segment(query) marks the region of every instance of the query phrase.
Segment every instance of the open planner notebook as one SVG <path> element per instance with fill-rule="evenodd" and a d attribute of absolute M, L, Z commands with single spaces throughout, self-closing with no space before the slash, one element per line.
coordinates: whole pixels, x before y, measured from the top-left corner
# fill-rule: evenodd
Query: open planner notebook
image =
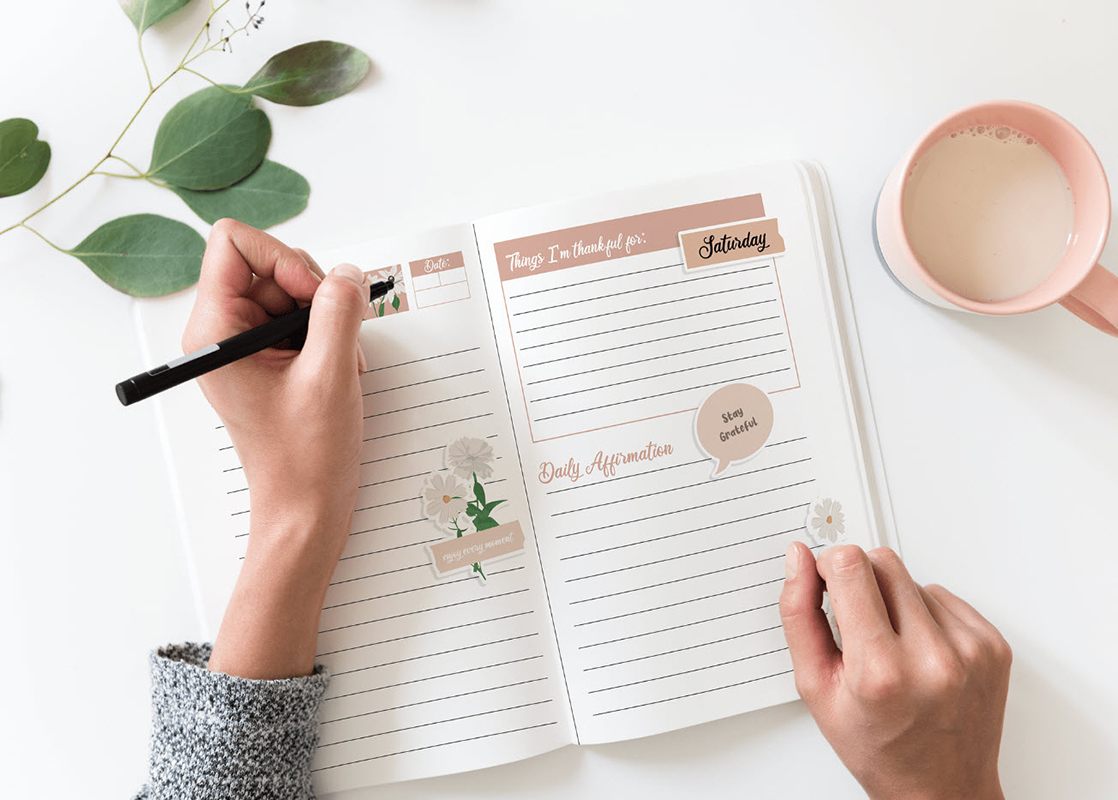
<path fill-rule="evenodd" d="M 796 697 L 778 611 L 785 549 L 797 538 L 815 549 L 842 539 L 868 547 L 891 541 L 890 513 L 828 194 L 818 167 L 792 161 L 504 214 L 477 222 L 316 254 L 325 265 L 347 260 L 375 273 L 396 275 L 399 290 L 374 306 L 361 334 L 369 369 L 361 378 L 365 414 L 359 494 L 349 540 L 325 599 L 317 655 L 333 674 L 321 710 L 314 778 L 319 793 L 493 766 L 571 744 L 600 743 L 655 734 L 787 701 Z M 229 437 L 195 385 L 162 395 L 158 411 L 202 619 L 214 634 L 243 556 L 248 533 L 249 492 Z M 139 324 L 150 364 L 175 354 L 192 296 L 140 304 Z"/>

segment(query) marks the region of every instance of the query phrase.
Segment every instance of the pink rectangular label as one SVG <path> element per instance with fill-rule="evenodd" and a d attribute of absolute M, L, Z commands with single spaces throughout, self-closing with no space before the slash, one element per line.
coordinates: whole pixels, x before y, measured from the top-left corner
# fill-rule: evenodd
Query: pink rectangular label
<path fill-rule="evenodd" d="M 449 253 L 409 262 L 410 270 L 413 277 L 440 272 L 446 270 L 464 268 L 464 257 L 461 251 Z"/>
<path fill-rule="evenodd" d="M 736 222 L 726 225 L 680 232 L 679 239 L 685 266 L 687 270 L 728 263 L 739 262 L 762 257 L 766 258 L 785 252 L 785 243 L 779 231 L 777 218 L 768 218 Z"/>
<path fill-rule="evenodd" d="M 444 540 L 430 546 L 430 551 L 434 568 L 437 574 L 442 575 L 478 563 L 482 563 L 522 551 L 525 543 L 524 535 L 519 522 L 515 521 L 482 531 L 465 534 L 457 538 Z"/>
<path fill-rule="evenodd" d="M 752 194 L 647 213 L 538 234 L 495 244 L 494 249 L 502 281 L 619 258 L 678 247 L 678 235 L 681 231 L 765 216 L 761 194 Z"/>

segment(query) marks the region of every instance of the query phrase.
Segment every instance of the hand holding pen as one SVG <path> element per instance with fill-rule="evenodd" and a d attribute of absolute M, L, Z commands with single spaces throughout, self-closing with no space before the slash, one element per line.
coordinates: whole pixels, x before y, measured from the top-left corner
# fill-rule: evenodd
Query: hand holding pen
<path fill-rule="evenodd" d="M 230 466 L 242 465 L 250 492 L 250 514 L 243 519 L 249 536 L 245 560 L 215 644 L 209 668 L 247 677 L 266 678 L 306 674 L 312 669 L 319 611 L 332 571 L 347 539 L 358 486 L 363 407 L 359 378 L 363 365 L 357 338 L 369 301 L 369 282 L 356 266 L 341 264 L 326 275 L 305 252 L 288 247 L 269 235 L 239 223 L 225 220 L 214 225 L 203 261 L 197 296 L 182 342 L 188 353 L 283 318 L 310 302 L 302 350 L 270 347 L 201 376 L 197 381 L 224 424 L 237 454 L 228 453 Z"/>
<path fill-rule="evenodd" d="M 293 295 L 284 294 L 284 282 L 291 284 L 294 292 L 305 294 L 309 286 L 296 286 L 295 282 L 304 282 L 309 279 L 298 275 L 298 266 L 293 274 L 279 251 L 273 251 L 269 260 L 267 251 L 253 255 L 266 257 L 256 261 L 255 274 L 247 285 L 237 277 L 226 283 L 225 290 L 247 289 L 245 298 L 255 302 L 237 309 L 248 329 L 188 350 L 186 355 L 120 382 L 116 387 L 117 398 L 126 406 L 264 350 L 284 344 L 288 350 L 302 348 L 313 314 L 305 300 L 301 308 Z M 366 305 L 388 293 L 394 286 L 394 278 L 370 284 L 358 268 L 347 264 L 338 268 L 348 277 L 367 288 Z M 249 249 L 260 232 L 237 223 L 221 221 L 222 231 L 235 231 Z M 320 268 L 304 250 L 292 250 L 318 279 L 324 277 Z M 363 355 L 358 346 L 357 357 L 363 364 Z M 204 271 L 199 286 L 206 279 Z"/>

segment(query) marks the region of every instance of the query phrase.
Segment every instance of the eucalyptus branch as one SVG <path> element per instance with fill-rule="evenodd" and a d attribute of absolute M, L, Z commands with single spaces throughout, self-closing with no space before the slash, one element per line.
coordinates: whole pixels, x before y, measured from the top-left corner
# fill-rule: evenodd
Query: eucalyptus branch
<path fill-rule="evenodd" d="M 25 216 L 19 221 L 0 230 L 0 236 L 21 227 L 33 232 L 53 247 L 62 250 L 26 224 L 100 171 L 105 162 L 111 159 L 122 161 L 137 172 L 137 177 L 111 173 L 103 173 L 117 178 L 148 177 L 145 173 L 115 154 L 115 150 L 157 91 L 198 58 L 216 49 L 222 43 L 222 49 L 229 44 L 229 38 L 246 31 L 250 26 L 258 27 L 260 18 L 257 11 L 249 14 L 247 20 L 241 27 L 233 29 L 216 42 L 209 42 L 208 32 L 213 19 L 231 0 L 223 0 L 219 3 L 211 3 L 211 10 L 203 25 L 176 66 L 160 81 L 153 84 L 143 50 L 141 33 L 139 47 L 141 60 L 148 82 L 149 88 L 145 96 L 103 156 L 79 178 L 65 189 Z M 192 55 L 194 49 L 205 33 L 208 43 L 197 53 Z M 189 70 L 199 76 L 195 70 Z"/>
<path fill-rule="evenodd" d="M 197 280 L 206 243 L 196 229 L 182 221 L 151 213 L 128 214 L 100 224 L 77 245 L 65 250 L 29 223 L 94 176 L 144 182 L 173 193 L 202 220 L 211 223 L 223 217 L 235 217 L 263 229 L 290 219 L 305 210 L 311 187 L 299 172 L 267 158 L 272 126 L 258 99 L 289 106 L 315 106 L 349 93 L 366 77 L 372 65 L 367 55 L 353 46 L 333 41 L 306 42 L 273 55 L 240 87 L 223 85 L 199 71 L 198 62 L 214 51 L 230 52 L 235 39 L 261 28 L 266 0 L 246 0 L 241 24 L 230 23 L 231 0 L 209 0 L 204 20 L 172 68 L 160 77 L 153 76 L 142 37 L 151 26 L 190 4 L 192 0 L 130 0 L 119 5 L 136 30 L 136 48 L 147 87 L 139 102 L 107 149 L 84 173 L 61 191 L 5 228 L 0 228 L 0 236 L 21 227 L 52 248 L 76 258 L 110 287 L 137 297 L 165 295 L 191 286 Z M 51 149 L 31 119 L 0 119 L 0 198 L 20 194 L 39 184 L 50 163 Z M 179 99 L 161 120 L 144 168 L 116 152 L 155 94 L 184 71 L 210 84 Z"/>

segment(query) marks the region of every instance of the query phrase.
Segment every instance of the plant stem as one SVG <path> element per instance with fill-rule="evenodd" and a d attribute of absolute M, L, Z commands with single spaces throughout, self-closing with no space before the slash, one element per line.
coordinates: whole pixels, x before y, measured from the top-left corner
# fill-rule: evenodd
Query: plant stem
<path fill-rule="evenodd" d="M 143 47 L 143 35 L 142 31 L 137 33 L 137 44 L 139 55 L 144 71 L 149 91 L 153 89 L 153 84 L 149 67 L 148 66 Z"/>
<path fill-rule="evenodd" d="M 191 54 L 203 34 L 207 32 L 212 20 L 231 0 L 223 0 L 219 3 L 211 3 L 211 11 L 202 27 L 194 38 L 176 67 L 157 83 L 152 83 L 146 59 L 143 54 L 142 35 L 140 37 L 140 55 L 148 81 L 149 89 L 141 102 L 103 156 L 79 178 L 60 193 L 32 211 L 20 220 L 0 230 L 0 236 L 21 227 L 35 233 L 42 240 L 61 252 L 67 252 L 45 238 L 41 233 L 30 227 L 26 223 L 67 195 L 96 173 L 105 162 L 111 159 L 116 159 L 126 164 L 138 173 L 136 177 L 149 178 L 146 174 L 124 159 L 116 155 L 114 151 L 156 92 L 193 61 L 216 48 L 216 43 L 209 43 L 196 54 Z M 247 28 L 247 24 L 231 32 L 228 36 L 233 36 Z M 114 177 L 132 177 L 121 175 L 114 175 Z"/>
<path fill-rule="evenodd" d="M 93 175 L 98 175 L 107 177 L 134 180 L 142 180 L 146 179 L 146 176 L 139 174 L 127 174 L 100 170 L 92 172 Z"/>
<path fill-rule="evenodd" d="M 39 231 L 24 223 L 20 223 L 20 228 L 21 226 L 35 235 L 48 245 L 57 251 L 64 253 L 69 252 L 48 239 Z"/>
<path fill-rule="evenodd" d="M 141 177 L 144 175 L 144 171 L 140 169 L 126 159 L 118 155 L 114 154 L 109 157 L 124 164 L 135 172 L 137 177 Z"/>
<path fill-rule="evenodd" d="M 221 84 L 213 80 L 207 76 L 189 67 L 184 67 L 183 71 L 194 75 L 204 80 L 213 86 L 224 89 L 226 88 Z"/>

